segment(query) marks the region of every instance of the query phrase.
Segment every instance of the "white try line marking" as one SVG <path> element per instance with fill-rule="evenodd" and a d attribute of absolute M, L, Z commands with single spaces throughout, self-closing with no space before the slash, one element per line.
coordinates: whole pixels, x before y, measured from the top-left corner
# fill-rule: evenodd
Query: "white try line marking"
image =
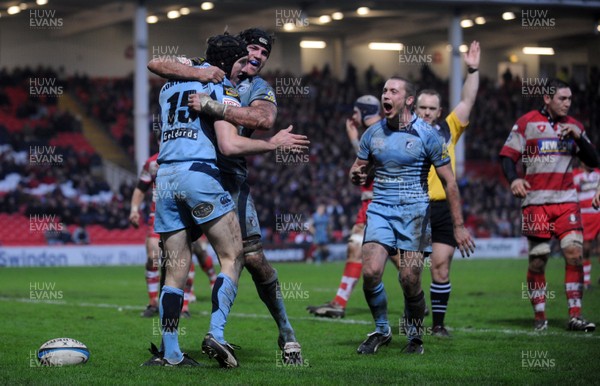
<path fill-rule="evenodd" d="M 537 332 L 525 330 L 473 328 L 448 328 L 448 330 L 469 333 L 486 333 L 512 335 L 543 336 L 557 336 L 573 338 L 594 339 L 600 339 L 600 335 L 578 332 L 557 332 L 553 331 Z M 143 311 L 144 308 L 139 306 L 110 304 L 102 303 L 88 303 L 84 302 L 78 303 L 72 303 L 62 300 L 41 300 L 22 298 L 0 297 L 0 301 L 40 304 L 61 305 L 80 307 L 103 308 L 115 309 L 119 311 L 126 310 L 132 310 Z M 296 320 L 318 322 L 342 324 L 369 325 L 373 325 L 373 321 L 348 319 L 337 319 L 318 317 L 313 316 L 311 317 L 290 317 L 289 320 Z M 260 319 L 271 319 L 272 317 L 267 314 L 253 314 L 233 312 L 229 314 L 234 317 Z M 205 316 L 210 316 L 210 312 L 206 311 L 196 311 L 193 313 Z"/>

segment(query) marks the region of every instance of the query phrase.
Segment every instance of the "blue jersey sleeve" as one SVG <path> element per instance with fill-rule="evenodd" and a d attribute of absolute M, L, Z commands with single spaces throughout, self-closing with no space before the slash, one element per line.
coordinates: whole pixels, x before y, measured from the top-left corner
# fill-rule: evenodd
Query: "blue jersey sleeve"
<path fill-rule="evenodd" d="M 248 102 L 249 106 L 253 101 L 258 100 L 265 100 L 277 105 L 275 93 L 272 87 L 262 78 L 258 78 L 251 82 L 252 89 L 250 95 Z"/>
<path fill-rule="evenodd" d="M 360 140 L 358 154 L 357 152 L 357 157 L 362 160 L 369 160 L 371 153 L 371 140 L 373 133 L 374 129 L 372 125 L 363 135 Z"/>
<path fill-rule="evenodd" d="M 425 144 L 425 150 L 432 164 L 437 168 L 445 165 L 450 163 L 450 157 L 447 146 L 442 136 L 435 129 L 431 129 L 422 132 L 425 134 L 424 146 Z"/>

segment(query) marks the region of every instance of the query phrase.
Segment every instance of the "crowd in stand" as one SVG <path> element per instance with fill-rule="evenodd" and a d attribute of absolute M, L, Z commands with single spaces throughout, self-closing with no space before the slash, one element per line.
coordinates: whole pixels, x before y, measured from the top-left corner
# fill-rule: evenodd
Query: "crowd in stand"
<path fill-rule="evenodd" d="M 124 229 L 128 227 L 127 217 L 123 215 L 129 211 L 129 201 L 133 188 L 125 185 L 117 192 L 113 192 L 104 178 L 101 158 L 99 154 L 65 145 L 50 145 L 50 141 L 59 133 L 81 133 L 81 125 L 78 119 L 68 112 L 62 112 L 56 109 L 58 95 L 36 95 L 28 92 L 30 78 L 60 79 L 58 74 L 48 69 L 41 68 L 34 70 L 16 70 L 11 73 L 0 71 L 0 109 L 3 114 L 9 114 L 21 120 L 18 130 L 10 130 L 0 121 L 0 213 L 17 214 L 36 219 L 49 218 L 58 223 L 83 227 L 93 224 L 102 225 L 109 229 Z M 26 90 L 26 100 L 20 106 L 11 106 L 10 93 L 16 90 Z M 68 83 L 61 80 L 59 84 L 68 91 Z M 54 238 L 50 242 L 63 241 L 67 239 Z"/>
<path fill-rule="evenodd" d="M 282 129 L 293 123 L 295 132 L 306 134 L 312 142 L 307 155 L 296 155 L 280 151 L 248 158 L 250 174 L 249 181 L 266 242 L 306 241 L 303 235 L 318 204 L 324 204 L 330 216 L 333 240 L 341 241 L 348 235 L 360 204 L 360 191 L 348 181 L 348 170 L 356 157 L 345 131 L 345 119 L 351 115 L 353 102 L 360 95 L 370 93 L 379 96 L 383 79 L 372 67 L 364 75 L 364 82 L 359 82 L 355 67 L 349 65 L 345 80 L 337 80 L 327 68 L 316 69 L 300 78 L 302 87 L 292 89 L 276 88 L 278 107 L 276 129 Z M 132 187 L 123 185 L 118 192 L 111 192 L 101 173 L 102 163 L 100 156 L 68 147 L 55 150 L 64 157 L 61 164 L 32 164 L 28 158 L 32 147 L 45 145 L 58 132 L 76 132 L 81 130 L 78 120 L 68 113 L 60 113 L 55 110 L 56 98 L 37 98 L 29 95 L 25 104 L 15 110 L 16 116 L 36 125 L 25 123 L 21 131 L 8 131 L 0 122 L 0 193 L 4 196 L 0 204 L 0 213 L 54 214 L 67 224 L 100 224 L 111 229 L 126 228 Z M 133 157 L 132 79 L 94 79 L 80 75 L 66 79 L 48 69 L 0 71 L 0 109 L 7 109 L 11 101 L 6 92 L 8 86 L 27 86 L 27 79 L 33 76 L 54 77 L 64 82 L 66 91 L 75 95 L 87 113 L 110 131 L 118 143 Z M 521 79 L 510 77 L 500 81 L 482 78 L 477 99 L 465 137 L 467 167 L 470 160 L 493 168 L 497 167 L 499 151 L 516 118 L 526 112 L 541 105 L 540 99 L 523 95 Z M 468 173 L 459 181 L 466 224 L 477 237 L 514 237 L 520 235 L 520 218 L 519 201 L 512 196 L 502 177 L 497 173 L 482 172 Z M 572 84 L 574 99 L 570 114 L 582 121 L 594 143 L 598 145 L 600 121 L 600 75 L 595 67 L 587 84 Z M 443 112 L 448 112 L 448 82 L 438 78 L 424 65 L 416 82 L 419 88 L 433 88 L 441 92 Z M 158 115 L 158 91 L 163 81 L 153 78 L 150 98 L 152 117 L 149 127 Z M 286 77 L 297 81 L 299 77 L 287 73 L 271 72 L 263 77 L 274 86 Z M 358 83 L 366 85 L 362 91 Z"/>
<path fill-rule="evenodd" d="M 134 141 L 133 118 L 132 114 L 133 108 L 133 81 L 132 77 L 117 79 L 109 79 L 103 78 L 91 79 L 85 76 L 77 76 L 70 79 L 73 93 L 85 108 L 87 114 L 95 119 L 105 127 L 106 127 L 122 148 L 134 159 Z"/>
<path fill-rule="evenodd" d="M 309 220 L 318 203 L 325 203 L 333 221 L 333 228 L 344 237 L 353 222 L 359 203 L 359 191 L 348 182 L 347 173 L 355 155 L 345 133 L 344 119 L 350 114 L 353 101 L 363 93 L 358 90 L 355 71 L 350 66 L 345 81 L 336 81 L 327 70 L 313 72 L 301 79 L 310 88 L 308 95 L 278 95 L 279 111 L 277 128 L 283 128 L 294 122 L 297 131 L 309 136 L 312 142 L 308 164 L 278 162 L 276 155 L 257 156 L 252 159 L 250 179 L 261 222 L 266 229 L 265 235 L 277 238 L 283 237 L 272 232 L 279 227 L 277 214 L 288 212 L 299 214 Z M 482 79 L 477 99 L 465 137 L 466 163 L 488 165 L 476 173 L 469 173 L 459 181 L 466 224 L 476 237 L 518 237 L 521 233 L 520 200 L 514 198 L 498 170 L 498 154 L 517 117 L 542 105 L 541 97 L 524 94 L 522 80 L 510 75 L 500 82 L 486 78 Z M 600 76 L 597 68 L 592 68 L 588 84 L 579 84 L 569 79 L 575 97 L 569 114 L 582 121 L 593 143 L 600 144 L 600 116 L 597 112 L 600 105 Z M 433 88 L 442 93 L 442 107 L 444 112 L 452 111 L 448 105 L 448 82 L 437 78 L 428 66 L 422 66 L 419 78 L 414 80 L 420 89 Z M 368 92 L 379 96 L 384 79 L 371 67 L 364 77 Z M 277 80 L 292 75 L 275 73 L 265 77 L 273 85 Z"/>

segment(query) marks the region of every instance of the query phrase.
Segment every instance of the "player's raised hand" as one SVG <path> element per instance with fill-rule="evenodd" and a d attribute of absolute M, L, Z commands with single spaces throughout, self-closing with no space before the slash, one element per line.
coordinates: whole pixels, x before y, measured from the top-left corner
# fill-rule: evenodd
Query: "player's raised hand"
<path fill-rule="evenodd" d="M 519 178 L 513 181 L 510 186 L 512 194 L 516 197 L 519 198 L 525 198 L 529 189 L 532 187 L 530 185 L 525 179 Z"/>
<path fill-rule="evenodd" d="M 470 233 L 464 226 L 464 223 L 454 227 L 454 236 L 457 243 L 457 247 L 460 251 L 463 258 L 469 256 L 474 253 L 476 246 L 474 241 Z"/>
<path fill-rule="evenodd" d="M 282 147 L 291 149 L 295 152 L 299 152 L 307 150 L 310 143 L 307 136 L 298 134 L 291 133 L 293 126 L 291 125 L 285 129 L 281 130 L 267 141 L 273 144 L 278 148 Z"/>
<path fill-rule="evenodd" d="M 469 50 L 463 55 L 465 64 L 471 68 L 478 69 L 480 62 L 480 46 L 478 41 L 473 41 L 470 45 Z"/>
<path fill-rule="evenodd" d="M 211 66 L 203 68 L 198 68 L 198 80 L 201 82 L 207 83 L 205 82 L 219 83 L 223 81 L 225 77 L 225 72 L 219 68 L 215 66 Z"/>
<path fill-rule="evenodd" d="M 346 119 L 346 129 L 348 137 L 349 138 L 351 142 L 356 141 L 358 141 L 359 137 L 358 129 L 357 124 L 353 119 L 349 118 L 350 119 Z"/>

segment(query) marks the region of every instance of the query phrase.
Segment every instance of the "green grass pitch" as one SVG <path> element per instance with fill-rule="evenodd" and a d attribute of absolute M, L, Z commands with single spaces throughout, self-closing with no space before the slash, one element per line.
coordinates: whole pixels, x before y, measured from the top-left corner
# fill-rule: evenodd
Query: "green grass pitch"
<path fill-rule="evenodd" d="M 0 269 L 0 307 L 2 311 L 2 341 L 0 352 L 0 384 L 102 385 L 141 384 L 147 385 L 220 384 L 266 385 L 297 384 L 377 385 L 390 384 L 572 384 L 590 385 L 600 383 L 600 333 L 566 332 L 567 310 L 563 283 L 564 265 L 562 259 L 551 259 L 547 270 L 549 331 L 544 334 L 532 333 L 532 306 L 523 294 L 526 260 L 454 260 L 452 272 L 452 295 L 446 320 L 453 337 L 448 339 L 425 336 L 425 355 L 411 356 L 400 353 L 406 341 L 398 332 L 398 321 L 402 314 L 403 298 L 394 267 L 388 263 L 384 279 L 389 300 L 389 318 L 394 330 L 393 342 L 373 356 L 358 356 L 355 349 L 374 327 L 359 283 L 352 296 L 344 319 L 333 320 L 310 317 L 304 307 L 330 300 L 336 291 L 343 268 L 342 262 L 314 265 L 293 263 L 276 264 L 290 318 L 303 349 L 307 366 L 292 368 L 284 367 L 279 360 L 276 326 L 258 296 L 248 272 L 243 272 L 237 297 L 226 330 L 226 339 L 243 347 L 237 354 L 241 367 L 224 371 L 200 352 L 200 344 L 209 324 L 210 296 L 206 276 L 198 269 L 195 286 L 198 302 L 191 305 L 192 318 L 181 321 L 180 347 L 207 366 L 200 368 L 147 368 L 139 365 L 149 358 L 149 342 L 160 343 L 158 319 L 144 319 L 139 316 L 147 301 L 143 267 L 43 268 Z M 44 341 L 59 337 L 70 337 L 84 342 L 91 351 L 88 364 L 67 367 L 40 367 L 35 359 L 36 351 Z M 600 323 L 600 289 L 584 293 L 584 315 L 590 320 Z M 428 300 L 430 273 L 425 268 L 423 283 Z M 591 279 L 596 284 L 600 271 L 595 260 Z"/>

